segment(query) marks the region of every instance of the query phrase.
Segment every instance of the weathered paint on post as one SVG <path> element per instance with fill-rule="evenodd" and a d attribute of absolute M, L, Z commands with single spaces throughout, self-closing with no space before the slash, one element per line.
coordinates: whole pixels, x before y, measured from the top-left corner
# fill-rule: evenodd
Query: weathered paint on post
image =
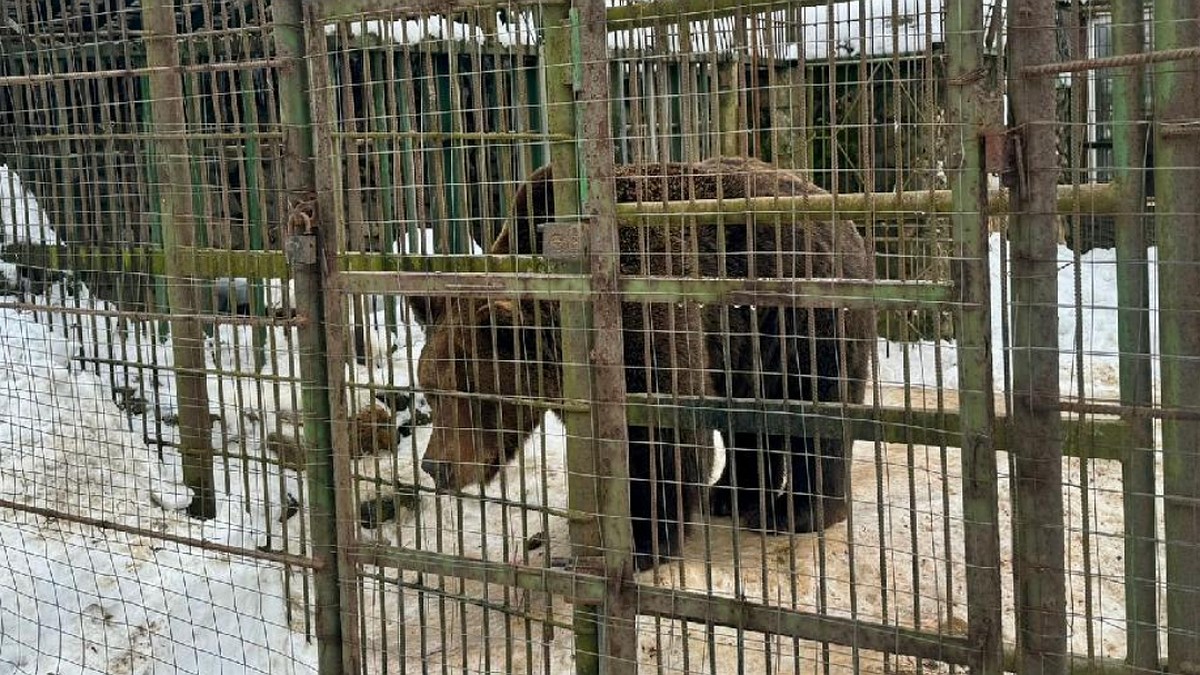
<path fill-rule="evenodd" d="M 1055 188 L 1059 175 L 1055 131 L 1055 78 L 1021 76 L 1021 68 L 1053 62 L 1056 57 L 1055 6 L 1042 0 L 1018 0 L 1009 6 L 1008 34 L 1022 36 L 1010 45 L 1008 90 L 1018 151 L 1018 180 L 1013 192 L 1013 213 L 1010 223 L 1012 294 L 1012 428 L 1021 430 L 1022 444 L 1012 449 L 1014 506 L 1014 573 L 1016 588 L 1018 663 L 1020 673 L 1065 673 L 1067 627 L 1066 623 L 1062 477 L 1062 424 L 1059 410 L 1058 351 L 1057 226 L 1055 210 Z"/>
<path fill-rule="evenodd" d="M 573 139 L 578 131 L 575 104 L 575 82 L 572 53 L 572 32 L 569 14 L 565 7 L 552 6 L 544 9 L 547 130 L 555 139 L 550 142 L 550 159 L 556 183 L 554 210 L 560 219 L 576 219 L 582 212 L 578 184 L 578 165 L 575 143 Z M 583 513 L 600 514 L 593 421 L 590 409 L 565 412 L 563 421 L 566 433 L 566 460 L 568 475 L 568 508 Z M 589 364 L 591 322 L 587 303 L 579 301 L 564 301 L 559 304 L 562 336 L 563 394 L 568 400 L 591 400 Z M 593 675 L 600 672 L 600 621 L 597 607 L 576 605 L 574 609 L 575 656 L 576 674 Z M 597 559 L 603 555 L 597 518 L 570 522 L 570 531 L 573 553 L 580 559 Z M 582 256 L 578 261 L 557 263 L 557 271 L 578 274 L 584 273 Z"/>
<path fill-rule="evenodd" d="M 1161 372 L 1161 404 L 1165 410 L 1197 410 L 1196 386 L 1200 378 L 1200 144 L 1194 130 L 1200 113 L 1200 60 L 1158 63 L 1154 68 L 1155 172 L 1155 218 L 1158 232 Z M 1167 647 L 1169 670 L 1180 673 L 1200 671 L 1200 421 L 1167 419 L 1162 427 L 1166 561 Z M 1180 0 L 1159 0 L 1154 3 L 1155 50 L 1179 49 L 1200 44 L 1200 5 Z"/>
<path fill-rule="evenodd" d="M 982 6 L 979 2 L 951 3 L 947 8 L 947 35 L 950 117 L 960 130 L 963 152 L 959 168 L 950 173 L 954 207 L 952 218 L 957 254 L 953 273 L 962 295 L 963 305 L 958 353 L 962 442 L 964 531 L 968 626 L 969 638 L 979 649 L 974 671 L 981 673 L 1002 672 L 1000 553 L 996 454 L 993 442 L 995 411 L 993 396 L 990 307 L 990 282 L 986 219 L 987 193 L 984 187 L 981 95 L 983 64 Z"/>
<path fill-rule="evenodd" d="M 579 9 L 580 72 L 579 111 L 586 134 L 581 137 L 583 168 L 588 191 L 584 206 L 586 243 L 592 294 L 591 305 L 594 343 L 590 351 L 593 383 L 592 404 L 595 462 L 600 479 L 597 502 L 602 516 L 599 522 L 608 586 L 601 619 L 601 666 L 604 673 L 636 672 L 638 659 L 637 608 L 632 592 L 633 565 L 627 430 L 625 408 L 626 398 L 622 307 L 619 282 L 620 248 L 615 210 L 614 153 L 610 124 L 606 13 L 606 0 L 585 0 Z"/>
<path fill-rule="evenodd" d="M 323 675 L 358 672 L 356 649 L 344 649 L 344 627 L 353 631 L 358 623 L 352 614 L 344 613 L 340 587 L 335 488 L 332 455 L 331 395 L 328 376 L 321 251 L 321 244 L 316 245 L 318 254 L 309 261 L 292 260 L 297 315 L 307 319 L 298 328 L 298 340 L 305 441 L 307 447 L 306 470 L 312 559 L 320 565 L 314 573 L 315 624 L 318 652 L 318 671 Z M 280 120 L 284 131 L 284 170 L 286 195 L 282 202 L 292 207 L 313 202 L 317 187 L 309 74 L 307 67 L 303 9 L 300 0 L 290 0 L 273 5 L 275 46 L 279 61 Z M 291 232 L 285 220 L 283 237 L 322 237 L 321 214 L 317 213 L 315 233 Z M 279 218 L 290 219 L 291 213 L 282 213 Z"/>
<path fill-rule="evenodd" d="M 172 313 L 178 315 L 170 321 L 177 378 L 177 398 L 184 483 L 194 492 L 187 513 L 207 520 L 216 516 L 216 503 L 208 396 L 203 328 L 197 315 L 197 285 L 179 270 L 180 249 L 195 246 L 194 219 L 188 197 L 191 187 L 188 145 L 183 134 L 186 128 L 182 82 L 176 68 L 181 62 L 176 36 L 174 5 L 168 2 L 147 2 L 143 8 L 148 67 L 156 68 L 149 76 L 153 132 L 159 134 L 156 171 L 161 186 L 158 191 L 168 297 Z"/>
<path fill-rule="evenodd" d="M 1114 71 L 1113 133 L 1114 151 L 1114 179 L 1121 205 L 1115 216 L 1117 270 L 1119 375 L 1122 406 L 1153 407 L 1149 295 L 1148 254 L 1145 177 L 1147 132 L 1146 124 L 1144 67 L 1136 65 Z M 1129 438 L 1122 474 L 1125 538 L 1125 596 L 1127 645 L 1125 661 L 1133 671 L 1149 672 L 1159 666 L 1157 576 L 1157 515 L 1153 420 L 1128 416 Z M 1142 0 L 1127 0 L 1114 6 L 1112 34 L 1116 55 L 1132 55 L 1145 52 L 1144 11 Z"/>

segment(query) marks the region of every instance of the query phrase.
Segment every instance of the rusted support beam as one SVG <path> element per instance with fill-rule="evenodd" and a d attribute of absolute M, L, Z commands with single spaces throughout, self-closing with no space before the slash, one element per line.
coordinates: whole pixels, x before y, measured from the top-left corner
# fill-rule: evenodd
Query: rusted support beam
<path fill-rule="evenodd" d="M 588 267 L 592 295 L 590 301 L 594 339 L 589 355 L 592 373 L 594 450 L 600 479 L 598 501 L 599 526 L 608 583 L 601 611 L 601 668 L 603 673 L 636 673 L 638 660 L 637 603 L 630 590 L 633 577 L 633 538 L 630 516 L 630 473 L 626 411 L 625 356 L 620 272 L 621 248 L 615 208 L 614 149 L 610 126 L 609 62 L 607 53 L 606 0 L 585 0 L 577 3 L 578 75 L 578 100 L 581 128 L 587 130 L 580 140 L 587 196 L 583 206 Z"/>

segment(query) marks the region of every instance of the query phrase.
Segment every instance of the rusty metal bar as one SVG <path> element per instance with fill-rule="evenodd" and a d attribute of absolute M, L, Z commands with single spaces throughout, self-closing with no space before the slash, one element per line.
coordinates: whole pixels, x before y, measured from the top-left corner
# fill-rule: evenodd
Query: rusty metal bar
<path fill-rule="evenodd" d="M 1066 61 L 1025 67 L 1020 70 L 1020 74 L 1025 77 L 1046 76 L 1101 69 L 1144 65 L 1186 60 L 1200 59 L 1200 47 L 1192 47 L 1140 53 L 1133 53 L 1109 57 Z M 1114 21 L 1114 28 L 1118 27 Z"/>
<path fill-rule="evenodd" d="M 28 513 L 50 519 L 90 526 L 105 530 L 120 532 L 152 540 L 170 542 L 193 548 L 212 551 L 238 557 L 278 563 L 315 570 L 320 569 L 322 563 L 304 556 L 268 550 L 261 548 L 250 549 L 192 537 L 181 536 L 155 529 L 132 526 L 109 520 L 81 515 L 59 510 L 31 505 L 0 498 L 0 507 L 15 511 Z"/>
<path fill-rule="evenodd" d="M 625 357 L 620 267 L 622 254 L 615 208 L 614 150 L 609 113 L 610 98 L 605 0 L 577 1 L 578 13 L 571 18 L 578 45 L 574 60 L 579 78 L 577 95 L 581 128 L 586 130 L 580 140 L 586 195 L 582 210 L 587 227 L 584 236 L 590 276 L 593 343 L 589 353 L 592 375 L 594 440 L 592 444 L 599 479 L 598 518 L 608 584 L 601 608 L 600 665 L 603 673 L 636 673 L 638 660 L 637 604 L 631 592 L 634 568 L 630 506 L 630 473 L 626 408 Z"/>
<path fill-rule="evenodd" d="M 1167 133 L 1166 126 L 1194 123 L 1200 110 L 1200 62 L 1163 62 L 1153 68 L 1154 120 L 1158 126 L 1155 136 L 1155 223 L 1157 227 L 1161 374 L 1161 405 L 1166 409 L 1199 410 L 1196 388 L 1200 373 L 1200 144 L 1186 135 Z M 1194 671 L 1200 663 L 1200 422 L 1188 420 L 1165 420 L 1162 426 L 1163 513 L 1165 522 L 1166 572 L 1167 656 L 1171 672 Z M 1158 0 L 1153 4 L 1154 36 L 1156 47 L 1166 50 L 1195 47 L 1200 41 L 1200 7 L 1194 2 Z"/>
<path fill-rule="evenodd" d="M 912 655 L 958 665 L 970 664 L 976 660 L 977 647 L 961 636 L 944 635 L 938 636 L 909 629 L 759 604 L 728 597 L 716 597 L 698 592 L 636 584 L 629 587 L 631 598 L 640 613 L 810 640 L 846 644 L 888 653 Z M 359 544 L 351 556 L 357 564 L 394 568 L 455 577 L 479 582 L 503 584 L 531 590 L 561 594 L 580 604 L 594 605 L 604 602 L 608 595 L 608 580 L 600 575 L 554 568 L 530 567 L 414 550 L 403 550 L 376 544 Z"/>
<path fill-rule="evenodd" d="M 1014 470 L 1013 480 L 1014 540 L 1013 568 L 1016 596 L 1019 672 L 1029 674 L 1066 672 L 1067 635 L 1062 478 L 1062 420 L 1055 405 L 1059 390 L 1058 351 L 1057 224 L 1055 214 L 1055 187 L 1060 173 L 1057 156 L 1054 79 L 1019 77 L 1026 67 L 1052 63 L 1056 57 L 1055 6 L 1040 0 L 1014 0 L 1008 14 L 1008 33 L 1022 37 L 1010 45 L 1010 74 L 1008 88 L 1016 140 L 1019 178 L 1013 196 L 1013 213 L 1010 223 L 1012 294 L 1012 406 L 1009 424 L 1021 431 L 1023 443 L 1011 454 Z"/>
<path fill-rule="evenodd" d="M 859 649 L 906 655 L 957 665 L 968 665 L 979 661 L 979 645 L 963 636 L 933 634 L 897 626 L 879 624 L 825 614 L 771 606 L 731 597 L 716 597 L 700 592 L 647 586 L 638 584 L 636 598 L 640 613 L 713 625 L 730 626 L 745 630 L 792 637 L 815 642 L 853 646 Z"/>
<path fill-rule="evenodd" d="M 962 411 L 934 411 L 892 406 L 757 401 L 752 399 L 723 399 L 720 405 L 687 397 L 648 397 L 640 395 L 629 395 L 627 416 L 632 423 L 648 423 L 656 412 L 666 408 L 687 409 L 697 423 L 738 430 L 787 434 L 798 430 L 829 435 L 841 433 L 843 421 L 848 423 L 856 437 L 874 439 L 890 443 L 908 443 L 928 446 L 963 447 L 964 421 L 971 419 Z M 1124 461 L 1128 458 L 1128 423 L 1121 419 L 1063 419 L 1070 434 L 1063 451 L 1072 456 Z M 1005 416 L 1000 415 L 992 440 L 994 451 L 1012 451 L 1014 436 Z"/>

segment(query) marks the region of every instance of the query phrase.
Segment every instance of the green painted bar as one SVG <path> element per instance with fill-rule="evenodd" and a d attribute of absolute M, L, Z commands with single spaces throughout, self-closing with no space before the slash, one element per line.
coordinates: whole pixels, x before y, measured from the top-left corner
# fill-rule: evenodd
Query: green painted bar
<path fill-rule="evenodd" d="M 745 214 L 776 215 L 784 222 L 790 223 L 792 218 L 809 215 L 812 219 L 837 218 L 861 220 L 869 218 L 885 218 L 898 215 L 952 215 L 959 212 L 953 190 L 921 190 L 873 194 L 869 193 L 853 193 L 813 195 L 797 197 L 762 197 L 746 199 L 703 200 L 617 204 L 617 213 L 623 224 L 652 224 L 664 217 L 679 219 L 685 216 L 697 224 L 734 223 L 744 222 Z M 1062 213 L 1092 212 L 1113 214 L 1117 207 L 1117 193 L 1111 184 L 1087 184 L 1078 186 L 1064 185 L 1057 188 L 1057 210 Z M 987 203 L 973 206 L 985 208 L 984 215 L 1000 215 L 1010 212 L 1011 196 L 1007 189 L 989 192 Z"/>
<path fill-rule="evenodd" d="M 266 239 L 263 234 L 267 231 L 266 217 L 258 198 L 263 194 L 262 178 L 260 174 L 261 142 L 257 135 L 258 125 L 252 74 L 242 74 L 250 83 L 242 85 L 241 92 L 242 105 L 244 110 L 243 127 L 248 133 L 244 142 L 245 154 L 243 162 L 245 179 L 246 215 L 248 223 L 248 248 L 253 251 L 264 250 Z M 265 327 L 259 326 L 252 331 L 255 372 L 260 372 L 266 363 L 267 355 L 267 337 Z M 260 317 L 266 314 L 266 294 L 263 282 L 257 278 L 251 282 L 253 301 L 253 312 Z"/>
<path fill-rule="evenodd" d="M 1200 62 L 1190 61 L 1157 63 L 1153 68 L 1153 118 L 1155 125 L 1155 223 L 1158 235 L 1159 337 L 1161 360 L 1161 405 L 1165 410 L 1197 411 L 1197 383 L 1200 379 L 1200 170 L 1200 146 L 1196 135 L 1170 131 L 1195 126 L 1200 105 Z M 1200 664 L 1200 421 L 1167 419 L 1162 424 L 1163 515 L 1165 520 L 1166 572 L 1167 657 L 1171 673 L 1195 672 Z M 1200 45 L 1200 4 L 1179 0 L 1155 0 L 1153 7 L 1154 50 L 1182 49 Z"/>
<path fill-rule="evenodd" d="M 781 434 L 802 430 L 806 433 L 841 434 L 843 422 L 848 420 L 856 437 L 879 440 L 883 442 L 962 448 L 964 416 L 961 411 L 940 412 L 908 409 L 898 406 L 815 404 L 804 402 L 769 402 L 750 399 L 730 399 L 715 403 L 684 397 L 629 395 L 627 415 L 632 424 L 646 423 L 664 408 L 686 409 L 701 424 L 747 431 L 761 430 Z M 1115 418 L 1063 419 L 1067 437 L 1063 452 L 1071 456 L 1125 462 L 1129 456 L 1128 444 L 1131 434 L 1128 422 Z M 995 451 L 1009 451 L 1012 445 L 1006 417 L 998 415 L 996 432 L 992 440 Z"/>
<path fill-rule="evenodd" d="M 296 313 L 310 320 L 298 329 L 305 444 L 308 448 L 305 477 L 307 483 L 312 559 L 321 565 L 313 580 L 316 604 L 315 628 L 319 674 L 324 675 L 359 672 L 355 649 L 344 649 L 344 641 L 352 643 L 358 625 L 351 606 L 343 601 L 340 586 L 340 565 L 336 516 L 337 506 L 332 451 L 331 395 L 328 369 L 321 265 L 319 260 L 311 264 L 296 264 L 291 270 L 295 285 Z M 288 0 L 273 4 L 275 49 L 281 63 L 278 73 L 280 100 L 280 121 L 284 131 L 284 167 L 286 203 L 298 203 L 317 191 L 314 138 L 314 112 L 310 107 L 308 47 L 304 30 L 305 18 L 301 0 Z"/>
<path fill-rule="evenodd" d="M 543 11 L 547 129 L 555 138 L 577 134 L 571 22 L 566 8 L 549 5 Z M 591 405 L 586 408 L 565 412 L 563 421 L 567 436 L 566 461 L 568 476 L 568 508 L 579 512 L 599 513 L 599 501 Z M 563 301 L 560 305 L 560 329 L 562 333 L 563 393 L 569 399 L 591 402 L 589 359 L 591 324 L 585 297 L 575 301 Z M 581 212 L 580 193 L 576 190 L 565 188 L 579 181 L 576 147 L 574 141 L 550 141 L 550 159 L 557 184 L 565 189 L 555 189 L 555 213 L 563 220 L 576 219 Z M 601 617 L 596 606 L 577 606 L 573 610 L 576 674 L 581 675 L 600 675 Z M 603 555 L 598 521 L 570 523 L 572 554 L 584 559 Z M 578 275 L 585 272 L 581 261 L 555 264 L 555 271 Z M 586 286 L 587 277 L 579 277 Z"/>
<path fill-rule="evenodd" d="M 683 298 L 712 303 L 807 307 L 842 307 L 892 305 L 919 307 L 938 302 L 950 302 L 955 299 L 953 290 L 947 285 L 909 282 L 885 282 L 774 279 L 743 280 L 737 279 L 687 279 L 627 276 L 619 279 L 617 286 L 627 302 L 668 302 Z M 345 272 L 340 275 L 347 290 L 357 293 L 390 294 L 432 294 L 489 296 L 507 294 L 550 300 L 582 301 L 587 299 L 591 287 L 580 276 L 568 274 L 546 274 L 471 272 Z"/>
<path fill-rule="evenodd" d="M 1137 67 L 1113 70 L 1113 117 L 1114 175 L 1119 204 L 1115 217 L 1117 269 L 1119 378 L 1121 404 L 1149 408 L 1153 406 L 1147 228 L 1145 177 L 1147 140 L 1144 69 Z M 1150 672 L 1160 665 L 1158 634 L 1158 565 L 1156 547 L 1158 514 L 1156 494 L 1154 421 L 1148 418 L 1130 418 L 1127 456 L 1122 468 L 1125 557 L 1126 658 L 1129 672 Z M 1145 51 L 1144 7 L 1142 0 L 1127 0 L 1114 6 L 1112 29 L 1115 55 L 1134 55 Z"/>
<path fill-rule="evenodd" d="M 437 0 L 433 2 L 426 0 L 418 0 L 414 5 L 414 0 L 328 0 L 313 4 L 314 8 L 320 20 L 329 20 L 339 18 L 349 18 L 365 14 L 378 13 L 389 13 L 393 19 L 408 18 L 416 18 L 434 15 L 451 15 L 478 9 L 488 9 L 496 7 L 496 0 Z M 545 7 L 554 11 L 561 11 L 563 6 L 570 4 L 565 0 L 504 0 L 504 6 L 514 9 L 524 6 L 533 9 Z"/>
<path fill-rule="evenodd" d="M 984 215 L 989 207 L 988 193 L 984 188 L 982 127 L 985 121 L 981 100 L 983 94 L 974 74 L 984 72 L 982 29 L 984 22 L 981 2 L 951 3 L 946 12 L 946 36 L 949 114 L 951 123 L 957 125 L 963 152 L 961 165 L 951 172 L 952 221 L 957 255 L 951 270 L 967 304 L 960 318 L 961 335 L 958 341 L 961 422 L 963 433 L 963 497 L 968 635 L 979 648 L 979 657 L 972 665 L 974 672 L 992 675 L 1002 671 L 1002 602 L 1000 570 L 998 491 L 994 437 L 996 426 L 993 392 L 987 222 Z"/>
<path fill-rule="evenodd" d="M 834 198 L 826 194 L 803 198 L 774 198 L 714 200 L 668 203 L 618 204 L 616 208 L 623 227 L 652 225 L 664 217 L 677 221 L 687 213 L 696 212 L 688 218 L 699 224 L 722 222 L 737 223 L 741 214 L 752 212 L 778 215 L 789 222 L 793 215 L 831 216 L 834 212 Z M 440 255 L 426 256 L 348 252 L 338 259 L 342 270 L 349 271 L 452 271 L 544 272 L 545 262 L 532 257 Z M 181 262 L 188 274 L 205 278 L 214 278 L 227 275 L 266 278 L 287 278 L 288 270 L 283 253 L 267 251 L 231 251 L 190 247 L 182 250 L 187 254 Z M 836 198 L 837 217 L 860 219 L 864 216 L 886 217 L 890 214 L 952 214 L 956 211 L 949 190 L 878 194 L 869 207 L 867 194 L 844 194 Z M 111 270 L 121 255 L 129 256 L 130 264 L 122 269 L 143 272 L 162 273 L 165 264 L 161 251 L 146 247 L 114 249 L 102 247 L 72 247 L 71 255 L 84 260 L 90 269 Z M 1059 189 L 1059 212 L 1064 213 L 1091 211 L 1099 214 L 1119 212 L 1116 187 L 1106 184 L 1084 185 L 1077 191 L 1070 185 Z M 999 215 L 1007 212 L 1007 193 L 993 192 L 986 214 Z M 405 175 L 411 175 L 411 149 L 403 152 L 406 164 Z M 407 213 L 406 218 L 415 220 L 415 213 Z M 405 200 L 411 206 L 414 200 Z"/>

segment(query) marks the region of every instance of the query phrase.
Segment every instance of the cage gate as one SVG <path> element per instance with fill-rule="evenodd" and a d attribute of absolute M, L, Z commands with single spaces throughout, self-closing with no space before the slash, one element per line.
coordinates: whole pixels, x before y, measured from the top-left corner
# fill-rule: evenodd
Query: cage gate
<path fill-rule="evenodd" d="M 806 158 L 773 166 L 743 160 L 757 145 L 742 94 L 757 85 L 790 120 L 808 105 L 804 75 L 780 75 L 765 56 L 743 63 L 740 9 L 705 11 L 532 2 L 459 6 L 452 15 L 393 10 L 316 9 L 329 43 L 330 85 L 313 100 L 336 111 L 341 122 L 316 128 L 333 150 L 326 155 L 342 261 L 329 269 L 328 345 L 346 345 L 345 413 L 335 438 L 356 467 L 338 517 L 369 529 L 342 528 L 363 633 L 356 648 L 366 671 L 413 667 L 540 672 L 646 669 L 716 672 L 726 662 L 781 671 L 818 663 L 862 669 L 972 666 L 995 672 L 1001 663 L 998 530 L 991 368 L 983 151 L 965 155 L 949 191 L 831 197 L 802 177 Z M 780 498 L 805 477 L 792 463 L 811 467 L 816 497 L 842 468 L 855 488 L 883 481 L 895 461 L 910 485 L 894 488 L 917 514 L 917 472 L 957 464 L 962 486 L 938 483 L 943 499 L 961 500 L 962 523 L 945 518 L 932 557 L 937 599 L 922 611 L 918 533 L 910 528 L 913 567 L 895 590 L 880 575 L 894 565 L 883 502 L 850 497 L 847 519 L 873 518 L 874 553 L 857 553 L 853 540 L 787 539 L 736 523 L 805 531 L 804 518 L 837 520 L 838 500 Z M 874 311 L 956 317 L 960 396 L 955 412 L 939 396 L 875 387 L 868 401 L 839 400 L 835 390 L 852 390 L 853 359 L 819 334 L 824 317 L 835 335 L 858 335 L 845 319 Z M 836 222 L 809 226 L 824 219 L 877 218 L 894 213 L 902 232 L 949 232 L 955 267 L 941 282 L 851 269 Z M 687 509 L 688 481 L 728 480 L 736 465 L 781 483 L 733 499 L 732 522 Z M 982 68 L 983 44 L 961 27 L 983 23 L 983 15 L 968 8 L 948 12 L 950 78 Z M 976 119 L 980 93 L 967 86 L 949 90 L 952 119 Z M 845 437 L 860 439 L 858 453 L 842 463 L 814 458 Z M 678 551 L 669 522 L 683 513 L 695 521 Z M 404 448 L 398 458 L 369 459 L 379 436 Z M 692 455 L 722 452 L 726 460 L 700 477 Z M 928 469 L 913 469 L 914 442 L 938 449 Z M 885 596 L 858 610 L 857 589 L 878 583 Z M 644 26 L 656 26 L 682 54 L 672 61 Z M 382 431 L 398 417 L 433 422 Z M 877 568 L 870 581 L 855 580 L 856 566 Z M 720 391 L 692 376 L 713 371 Z M 740 443 L 776 448 L 747 455 Z"/>

